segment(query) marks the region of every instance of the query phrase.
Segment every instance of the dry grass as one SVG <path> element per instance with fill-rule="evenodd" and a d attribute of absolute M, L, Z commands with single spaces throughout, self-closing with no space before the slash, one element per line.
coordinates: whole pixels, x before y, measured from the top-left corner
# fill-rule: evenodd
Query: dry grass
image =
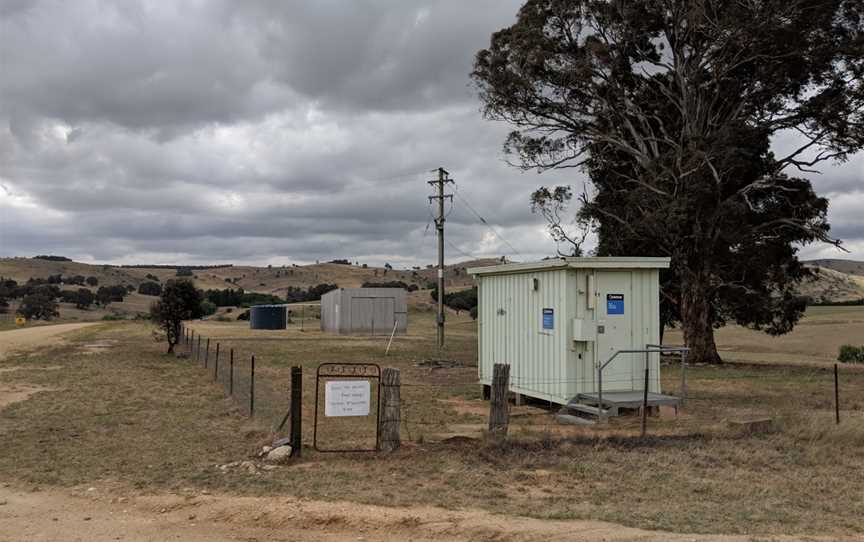
<path fill-rule="evenodd" d="M 833 426 L 831 374 L 822 368 L 741 365 L 693 368 L 690 374 L 691 401 L 680 415 L 650 418 L 650 438 L 640 441 L 636 419 L 616 419 L 605 429 L 555 426 L 546 410 L 522 406 L 514 417 L 511 438 L 504 444 L 464 438 L 435 441 L 433 436 L 486 422 L 475 374 L 476 343 L 473 323 L 452 318 L 445 357 L 465 364 L 463 368 L 430 370 L 415 364 L 433 356 L 431 315 L 412 314 L 412 332 L 397 341 L 391 356 L 383 360 L 384 338 L 325 336 L 316 331 L 251 332 L 241 324 L 199 323 L 199 331 L 241 351 L 254 351 L 272 388 L 283 391 L 289 365 L 305 366 L 304 442 L 311 445 L 313 368 L 323 361 L 371 361 L 401 368 L 411 441 L 389 458 L 371 454 L 321 454 L 307 448 L 300 463 L 268 472 L 221 471 L 217 465 L 247 458 L 266 438 L 270 421 L 267 414 L 252 422 L 193 361 L 165 357 L 144 324 L 130 322 L 106 324 L 77 333 L 71 346 L 4 361 L 0 366 L 19 370 L 0 372 L 0 382 L 51 388 L 5 408 L 0 419 L 0 479 L 18 484 L 73 486 L 101 483 L 148 493 L 195 488 L 232 494 L 285 495 L 389 505 L 431 504 L 451 508 L 481 508 L 500 513 L 558 519 L 577 518 L 601 519 L 638 527 L 689 532 L 774 534 L 861 534 L 864 511 L 864 372 L 843 373 L 843 425 Z M 745 436 L 727 425 L 729 419 L 770 415 L 778 423 L 772 433 Z M 111 349 L 86 355 L 80 345 L 109 339 L 119 341 Z M 664 388 L 675 389 L 678 375 L 676 367 L 664 367 Z M 60 364 L 63 370 L 43 370 Z"/>

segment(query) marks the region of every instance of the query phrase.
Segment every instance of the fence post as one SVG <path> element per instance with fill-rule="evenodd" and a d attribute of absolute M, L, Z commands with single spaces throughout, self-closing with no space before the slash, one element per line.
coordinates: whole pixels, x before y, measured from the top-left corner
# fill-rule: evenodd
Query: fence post
<path fill-rule="evenodd" d="M 187 348 L 191 359 L 193 349 L 194 337 L 194 330 L 190 330 L 190 336 L 188 341 L 187 342 Z"/>
<path fill-rule="evenodd" d="M 489 432 L 495 435 L 506 436 L 508 430 L 509 420 L 509 404 L 508 399 L 509 385 L 510 365 L 502 364 L 495 364 L 493 368 L 493 376 L 492 380 L 489 425 Z"/>
<path fill-rule="evenodd" d="M 249 406 L 250 412 L 249 416 L 254 418 L 254 398 L 255 364 L 255 356 L 253 355 L 251 356 L 250 375 L 250 389 Z"/>
<path fill-rule="evenodd" d="M 233 397 L 233 386 L 234 364 L 234 352 L 232 347 L 230 350 L 229 374 L 229 395 Z"/>
<path fill-rule="evenodd" d="M 379 450 L 386 452 L 391 452 L 399 448 L 401 444 L 400 433 L 401 418 L 400 391 L 401 385 L 400 370 L 392 368 L 384 368 L 381 377 L 382 399 L 379 426 Z"/>
<path fill-rule="evenodd" d="M 216 345 L 215 357 L 214 362 L 214 382 L 218 380 L 219 361 L 220 347 L 220 343 L 217 342 Z"/>
<path fill-rule="evenodd" d="M 290 397 L 291 401 L 290 410 L 290 438 L 292 450 L 291 457 L 300 457 L 302 446 L 302 366 L 293 366 L 291 369 L 291 386 Z"/>
<path fill-rule="evenodd" d="M 685 405 L 687 397 L 687 383 L 686 372 L 687 366 L 686 355 L 687 355 L 686 351 L 682 350 L 681 353 L 681 392 L 680 403 L 682 406 Z"/>
<path fill-rule="evenodd" d="M 196 361 L 199 361 L 201 356 L 200 357 L 201 343 L 201 337 L 199 333 L 198 337 L 196 355 Z"/>
<path fill-rule="evenodd" d="M 641 437 L 644 438 L 646 434 L 647 424 L 648 395 L 649 381 L 649 353 L 646 351 L 645 356 L 644 383 L 643 398 L 641 422 Z"/>
<path fill-rule="evenodd" d="M 204 361 L 204 367 L 206 368 L 208 367 L 209 357 L 210 338 L 207 338 L 206 345 Z"/>
<path fill-rule="evenodd" d="M 835 419 L 836 425 L 840 423 L 839 391 L 839 380 L 838 365 L 836 362 L 834 365 L 834 391 L 835 413 Z"/>

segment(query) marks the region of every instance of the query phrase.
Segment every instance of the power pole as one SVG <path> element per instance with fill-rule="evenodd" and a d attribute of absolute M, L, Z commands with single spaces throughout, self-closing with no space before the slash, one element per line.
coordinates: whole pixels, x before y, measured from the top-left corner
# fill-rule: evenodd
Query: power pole
<path fill-rule="evenodd" d="M 444 211 L 444 201 L 449 198 L 452 202 L 453 195 L 444 193 L 445 184 L 455 182 L 449 178 L 449 173 L 441 167 L 437 168 L 438 176 L 437 180 L 428 181 L 428 183 L 437 189 L 437 195 L 429 196 L 430 204 L 433 200 L 437 200 L 438 206 L 438 215 L 435 219 L 436 228 L 438 233 L 438 297 L 437 320 L 437 344 L 439 349 L 443 348 L 444 344 L 444 256 L 444 224 L 445 220 Z"/>

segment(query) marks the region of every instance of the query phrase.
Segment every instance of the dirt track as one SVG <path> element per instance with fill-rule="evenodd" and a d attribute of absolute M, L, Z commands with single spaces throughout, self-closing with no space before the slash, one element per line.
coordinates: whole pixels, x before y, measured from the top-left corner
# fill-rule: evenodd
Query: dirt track
<path fill-rule="evenodd" d="M 755 538 L 747 536 L 707 536 L 675 534 L 634 529 L 597 521 L 552 521 L 496 515 L 480 511 L 451 511 L 430 507 L 390 508 L 349 503 L 310 501 L 287 497 L 230 497 L 202 495 L 180 495 L 130 498 L 102 495 L 98 488 L 75 495 L 56 490 L 25 492 L 0 487 L 0 542 L 29 540 L 100 541 L 122 540 L 136 542 L 163 540 L 206 541 L 320 541 L 363 540 L 437 542 L 442 540 L 471 541 L 487 540 L 542 541 L 546 542 L 602 540 L 607 541 L 749 541 Z M 798 540 L 793 537 L 770 537 L 770 540 Z"/>
<path fill-rule="evenodd" d="M 62 340 L 61 334 L 95 325 L 94 323 L 71 323 L 11 330 L 0 332 L 0 360 L 15 352 L 32 350 L 58 343 Z"/>

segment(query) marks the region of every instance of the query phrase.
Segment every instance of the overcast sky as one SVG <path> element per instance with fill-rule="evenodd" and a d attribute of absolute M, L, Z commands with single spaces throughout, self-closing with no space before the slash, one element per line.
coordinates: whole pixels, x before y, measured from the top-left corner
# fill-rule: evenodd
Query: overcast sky
<path fill-rule="evenodd" d="M 522 260 L 554 255 L 555 247 L 527 203 L 530 192 L 540 185 L 570 184 L 581 188 L 584 178 L 577 172 L 523 173 L 504 164 L 501 148 L 508 126 L 483 120 L 469 78 L 474 52 L 487 45 L 491 32 L 512 23 L 520 2 L 511 0 L 238 2 L 232 1 L 0 1 L 0 256 L 58 254 L 84 261 L 119 263 L 304 263 L 341 257 L 373 264 L 414 265 L 434 262 L 436 246 L 427 198 L 432 169 L 442 165 L 456 178 L 458 195 L 447 219 L 448 261 L 503 255 Z M 833 233 L 845 240 L 850 255 L 829 247 L 807 246 L 802 256 L 864 259 L 864 155 L 813 178 L 817 192 L 830 198 Z M 472 214 L 472 207 L 500 232 L 498 238 Z"/>

